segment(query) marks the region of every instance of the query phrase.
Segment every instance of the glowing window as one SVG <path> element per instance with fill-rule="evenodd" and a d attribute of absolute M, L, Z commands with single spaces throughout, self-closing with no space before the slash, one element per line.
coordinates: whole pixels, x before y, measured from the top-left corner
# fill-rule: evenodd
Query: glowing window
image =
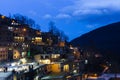
<path fill-rule="evenodd" d="M 35 37 L 35 42 L 41 42 L 42 40 L 42 38 L 40 37 Z"/>

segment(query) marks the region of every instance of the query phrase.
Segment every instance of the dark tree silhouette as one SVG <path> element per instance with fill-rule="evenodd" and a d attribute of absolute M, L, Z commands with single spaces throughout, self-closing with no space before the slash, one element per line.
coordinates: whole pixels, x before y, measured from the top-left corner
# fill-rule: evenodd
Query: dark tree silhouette
<path fill-rule="evenodd" d="M 18 21 L 18 22 L 22 24 L 26 24 L 30 26 L 28 27 L 30 27 L 40 30 L 40 25 L 36 24 L 34 20 L 30 18 L 29 18 L 26 16 L 24 16 L 20 14 L 15 14 L 11 17 L 13 18 Z"/>
<path fill-rule="evenodd" d="M 62 30 L 60 33 L 60 37 L 62 41 L 68 41 L 68 37 Z"/>
<path fill-rule="evenodd" d="M 49 24 L 50 28 L 49 26 L 49 32 L 53 34 L 54 35 L 58 36 L 60 39 L 60 40 L 64 41 L 68 41 L 68 37 L 64 32 L 60 30 L 56 27 L 54 22 L 52 20 Z"/>

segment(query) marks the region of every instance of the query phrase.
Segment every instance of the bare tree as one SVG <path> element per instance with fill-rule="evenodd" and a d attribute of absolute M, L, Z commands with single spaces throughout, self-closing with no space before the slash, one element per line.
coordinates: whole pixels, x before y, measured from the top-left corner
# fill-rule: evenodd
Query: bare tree
<path fill-rule="evenodd" d="M 12 18 L 13 18 L 18 21 L 18 22 L 22 24 L 26 24 L 30 26 L 29 27 L 35 28 L 40 30 L 40 26 L 38 24 L 37 25 L 33 19 L 29 18 L 26 16 L 24 16 L 20 14 L 14 14 Z"/>
<path fill-rule="evenodd" d="M 52 20 L 49 24 L 49 32 L 53 34 L 54 34 L 55 30 L 56 30 L 56 26 L 53 24 L 55 24 Z"/>
<path fill-rule="evenodd" d="M 62 31 L 58 29 L 55 25 L 55 23 L 51 21 L 49 24 L 50 25 L 49 30 L 49 32 L 59 37 L 61 37 L 59 38 L 63 41 L 67 41 L 68 40 L 68 36 Z"/>
<path fill-rule="evenodd" d="M 40 30 L 41 30 L 41 26 L 38 24 L 36 24 L 34 28 Z"/>
<path fill-rule="evenodd" d="M 62 30 L 60 33 L 60 37 L 62 41 L 68 41 L 68 37 Z"/>
<path fill-rule="evenodd" d="M 29 22 L 27 21 L 28 19 L 29 18 L 20 14 L 14 14 L 12 18 L 13 18 L 18 21 L 18 22 L 23 24 L 27 24 Z"/>

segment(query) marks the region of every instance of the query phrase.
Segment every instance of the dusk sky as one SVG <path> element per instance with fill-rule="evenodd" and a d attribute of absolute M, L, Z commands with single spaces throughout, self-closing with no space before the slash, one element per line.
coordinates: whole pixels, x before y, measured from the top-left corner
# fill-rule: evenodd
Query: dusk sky
<path fill-rule="evenodd" d="M 69 38 L 69 40 L 71 40 L 81 35 L 99 27 L 111 23 L 120 21 L 120 0 L 1 0 L 0 5 L 0 13 L 3 15 L 7 16 L 19 13 L 20 14 L 28 17 L 33 19 L 34 20 L 41 26 L 41 30 L 44 31 L 48 31 L 48 27 L 49 27 L 48 23 L 51 21 L 54 21 L 56 26 L 56 27 L 65 32 L 65 33 Z"/>

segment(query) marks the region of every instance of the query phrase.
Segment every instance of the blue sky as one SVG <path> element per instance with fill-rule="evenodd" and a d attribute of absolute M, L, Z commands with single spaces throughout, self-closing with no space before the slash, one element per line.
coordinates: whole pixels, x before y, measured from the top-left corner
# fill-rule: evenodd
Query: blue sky
<path fill-rule="evenodd" d="M 47 31 L 49 26 L 50 25 L 48 25 L 50 21 L 54 21 L 56 26 L 56 27 L 65 32 L 66 36 L 67 34 L 69 38 L 69 40 L 71 40 L 81 35 L 99 27 L 111 23 L 120 21 L 120 0 L 2 0 L 0 3 L 0 13 L 4 15 L 9 16 L 9 14 L 13 15 L 18 13 L 29 17 L 36 21 L 36 23 L 40 24 L 41 26 L 41 30 L 43 31 Z"/>

